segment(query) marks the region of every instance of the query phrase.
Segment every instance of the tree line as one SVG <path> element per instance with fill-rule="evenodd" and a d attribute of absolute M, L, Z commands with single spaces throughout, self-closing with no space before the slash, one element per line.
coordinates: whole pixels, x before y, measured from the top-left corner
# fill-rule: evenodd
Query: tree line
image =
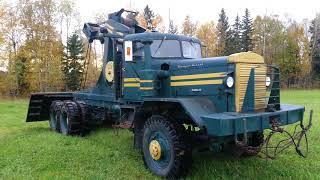
<path fill-rule="evenodd" d="M 281 73 L 281 82 L 282 87 L 308 88 L 313 87 L 319 87 L 320 77 L 320 29 L 320 15 L 318 14 L 309 26 L 306 24 L 302 24 L 290 19 L 283 21 L 276 15 L 268 15 L 261 16 L 259 15 L 254 18 L 251 17 L 250 11 L 246 9 L 242 16 L 237 15 L 232 24 L 229 23 L 228 16 L 223 8 L 219 14 L 219 18 L 217 24 L 213 21 L 207 22 L 200 24 L 191 20 L 190 16 L 186 16 L 181 28 L 180 34 L 197 37 L 203 42 L 206 47 L 206 52 L 208 57 L 221 56 L 227 56 L 231 54 L 246 51 L 253 51 L 263 56 L 268 65 L 276 64 L 280 67 Z M 168 33 L 172 33 L 172 30 L 169 28 Z M 175 27 L 173 24 L 169 27 Z"/>
<path fill-rule="evenodd" d="M 87 80 L 82 86 L 93 84 L 98 75 L 97 68 L 92 60 L 90 63 L 88 60 L 94 58 L 94 53 L 86 53 L 92 55 L 87 57 L 85 51 L 94 51 L 94 49 L 89 49 L 88 43 L 84 40 L 81 34 L 82 24 L 78 18 L 79 14 L 75 8 L 75 2 L 71 0 L 62 0 L 58 1 L 52 0 L 19 0 L 15 3 L 10 2 L 3 2 L 0 7 L 1 32 L 0 36 L 1 58 L 0 62 L 5 65 L 6 69 L 0 77 L 0 93 L 6 95 L 27 95 L 33 92 L 64 91 L 75 91 L 80 89 L 85 76 Z"/>
<path fill-rule="evenodd" d="M 4 70 L 0 70 L 0 93 L 6 95 L 27 95 L 32 92 L 65 91 L 74 91 L 94 84 L 102 68 L 97 56 L 97 49 L 91 47 L 83 37 L 81 33 L 82 25 L 80 14 L 75 7 L 75 1 L 71 0 L 19 0 L 15 3 L 5 2 L 0 4 L 0 19 L 1 23 L 0 42 L 0 66 L 5 67 Z M 136 18 L 141 25 L 151 31 L 155 30 L 175 34 L 181 34 L 199 38 L 204 45 L 203 54 L 208 57 L 221 56 L 227 56 L 234 53 L 245 51 L 253 51 L 263 56 L 267 64 L 277 64 L 281 69 L 282 87 L 315 87 L 320 78 L 320 14 L 308 23 L 303 24 L 290 19 L 283 21 L 276 15 L 268 15 L 252 17 L 248 8 L 241 15 L 237 15 L 235 19 L 230 21 L 225 10 L 221 9 L 217 23 L 213 21 L 200 23 L 194 20 L 188 14 L 180 26 L 170 19 L 168 29 L 164 25 L 164 19 L 147 5 Z M 105 20 L 108 12 L 96 15 L 96 19 L 99 23 Z"/>
<path fill-rule="evenodd" d="M 250 13 L 249 9 L 245 9 L 242 16 L 237 15 L 231 24 L 224 8 L 222 8 L 219 14 L 219 18 L 217 23 L 213 21 L 201 23 L 192 20 L 191 16 L 187 15 L 179 28 L 172 19 L 169 19 L 168 31 L 164 31 L 162 17 L 153 12 L 148 4 L 138 18 L 140 24 L 151 31 L 156 30 L 173 34 L 181 34 L 199 38 L 205 47 L 202 54 L 208 57 L 223 56 L 227 56 L 234 53 L 250 51 L 256 52 L 264 57 L 265 61 L 268 65 L 276 65 L 280 67 L 281 75 L 281 86 L 289 88 L 307 88 L 320 87 L 320 13 L 309 23 L 306 21 L 299 23 L 294 20 L 289 18 L 281 20 L 278 15 L 259 15 L 253 18 Z"/>

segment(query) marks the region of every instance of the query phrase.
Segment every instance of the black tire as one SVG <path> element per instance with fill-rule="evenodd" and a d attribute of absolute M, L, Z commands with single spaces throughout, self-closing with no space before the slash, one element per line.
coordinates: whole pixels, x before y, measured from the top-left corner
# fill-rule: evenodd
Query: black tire
<path fill-rule="evenodd" d="M 76 101 L 77 105 L 78 105 L 81 116 L 81 135 L 85 135 L 89 133 L 90 132 L 90 128 L 89 119 L 90 119 L 88 111 L 88 107 L 84 101 Z"/>
<path fill-rule="evenodd" d="M 62 134 L 67 135 L 79 135 L 81 132 L 81 113 L 79 110 L 77 103 L 67 100 L 69 101 L 64 101 L 60 112 L 60 130 Z"/>
<path fill-rule="evenodd" d="M 142 153 L 145 166 L 153 173 L 159 176 L 164 177 L 171 179 L 175 179 L 185 177 L 191 165 L 192 159 L 192 151 L 188 146 L 186 141 L 186 137 L 185 130 L 182 125 L 178 124 L 174 121 L 170 121 L 162 116 L 153 116 L 147 120 L 144 126 L 143 130 Z M 161 157 L 157 157 L 160 159 L 155 160 L 150 149 L 153 149 L 151 144 L 155 139 L 160 147 Z"/>
<path fill-rule="evenodd" d="M 134 147 L 137 149 L 141 151 L 142 149 L 143 130 L 144 126 L 145 119 L 144 118 L 140 113 L 136 118 L 133 123 L 134 140 Z"/>
<path fill-rule="evenodd" d="M 250 149 L 252 150 L 248 150 L 243 153 L 243 156 L 255 156 L 259 154 L 261 150 L 262 146 L 264 142 L 264 136 L 263 132 L 257 131 L 258 132 L 254 132 L 250 138 L 248 140 L 248 146 L 253 148 Z"/>
<path fill-rule="evenodd" d="M 62 104 L 63 104 L 62 101 L 53 101 L 51 104 L 50 108 L 49 117 L 49 124 L 51 129 L 58 132 L 60 131 L 59 117 Z"/>
<path fill-rule="evenodd" d="M 258 132 L 254 132 L 249 140 L 249 145 L 253 147 L 257 147 L 261 146 L 264 142 L 264 136 L 263 132 L 257 131 Z"/>

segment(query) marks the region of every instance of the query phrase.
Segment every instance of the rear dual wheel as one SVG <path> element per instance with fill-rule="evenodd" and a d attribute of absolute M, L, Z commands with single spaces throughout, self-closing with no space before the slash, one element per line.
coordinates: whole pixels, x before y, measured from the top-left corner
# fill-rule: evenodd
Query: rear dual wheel
<path fill-rule="evenodd" d="M 61 106 L 60 117 L 60 130 L 62 134 L 67 135 L 77 135 L 81 133 L 81 112 L 76 102 L 70 101 L 64 101 L 62 108 Z"/>
<path fill-rule="evenodd" d="M 60 132 L 65 135 L 78 135 L 89 131 L 85 127 L 87 126 L 86 107 L 86 106 L 84 102 L 76 102 L 68 100 L 66 101 L 53 101 L 50 108 L 50 118 L 49 122 L 51 129 L 55 130 L 58 132 Z"/>
<path fill-rule="evenodd" d="M 60 131 L 60 128 L 59 119 L 61 107 L 63 103 L 62 101 L 53 101 L 50 107 L 49 118 L 49 124 L 51 129 L 58 132 Z"/>

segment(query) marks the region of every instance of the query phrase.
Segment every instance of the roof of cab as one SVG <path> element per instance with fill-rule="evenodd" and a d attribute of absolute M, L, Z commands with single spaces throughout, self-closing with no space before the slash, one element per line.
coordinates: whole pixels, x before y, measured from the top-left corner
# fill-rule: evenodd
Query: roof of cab
<path fill-rule="evenodd" d="M 173 40 L 188 41 L 192 41 L 194 42 L 201 43 L 199 39 L 182 35 L 170 34 L 166 33 L 152 32 L 143 32 L 145 33 L 130 34 L 125 36 L 124 40 L 127 41 L 139 41 L 160 40 L 164 38 L 167 39 Z"/>

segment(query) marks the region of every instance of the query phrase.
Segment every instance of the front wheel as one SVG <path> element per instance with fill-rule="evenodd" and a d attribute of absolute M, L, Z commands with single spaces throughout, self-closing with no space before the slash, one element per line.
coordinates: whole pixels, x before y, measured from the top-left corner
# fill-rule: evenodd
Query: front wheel
<path fill-rule="evenodd" d="M 262 146 L 264 142 L 264 136 L 263 132 L 257 131 L 252 134 L 251 138 L 248 139 L 248 144 L 251 148 L 252 149 L 245 151 L 243 155 L 246 156 L 254 156 L 258 155 L 261 150 Z"/>
<path fill-rule="evenodd" d="M 147 168 L 153 173 L 160 176 L 174 179 L 182 177 L 186 175 L 188 170 L 191 165 L 191 150 L 187 144 L 186 140 L 186 136 L 184 127 L 176 122 L 167 119 L 161 116 L 153 116 L 148 119 L 144 126 L 143 131 L 142 147 L 142 151 L 144 162 Z"/>

